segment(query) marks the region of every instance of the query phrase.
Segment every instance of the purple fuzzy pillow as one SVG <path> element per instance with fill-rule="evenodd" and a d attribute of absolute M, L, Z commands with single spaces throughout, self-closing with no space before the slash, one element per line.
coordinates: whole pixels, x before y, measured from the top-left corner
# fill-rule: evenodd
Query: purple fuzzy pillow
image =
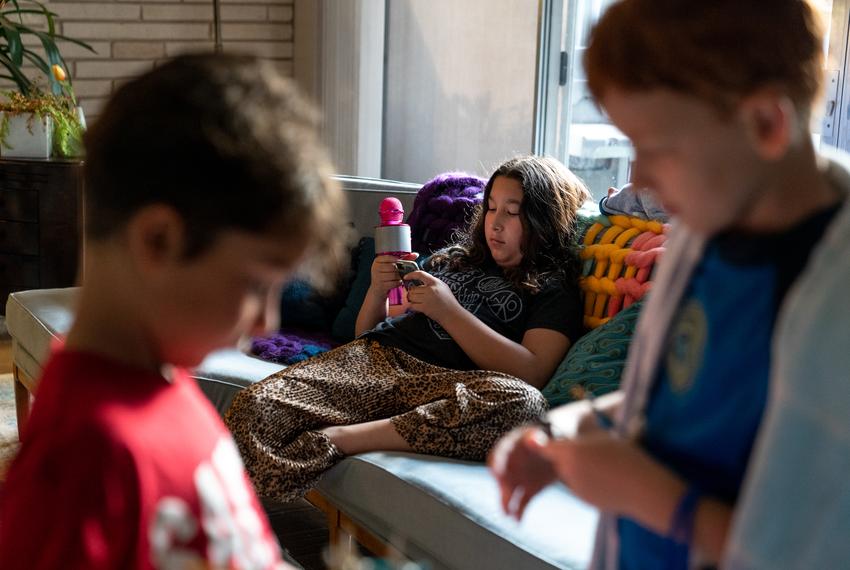
<path fill-rule="evenodd" d="M 455 232 L 465 227 L 472 217 L 476 208 L 482 201 L 486 180 L 473 175 L 459 172 L 450 172 L 439 175 L 426 183 L 417 193 L 412 210 L 407 221 L 411 228 L 411 237 L 413 250 L 423 255 L 427 255 L 452 243 Z"/>
<path fill-rule="evenodd" d="M 325 334 L 314 332 L 307 332 L 297 329 L 282 329 L 281 331 L 262 337 L 253 338 L 251 352 L 261 359 L 282 364 L 292 364 L 329 350 L 339 345 Z"/>

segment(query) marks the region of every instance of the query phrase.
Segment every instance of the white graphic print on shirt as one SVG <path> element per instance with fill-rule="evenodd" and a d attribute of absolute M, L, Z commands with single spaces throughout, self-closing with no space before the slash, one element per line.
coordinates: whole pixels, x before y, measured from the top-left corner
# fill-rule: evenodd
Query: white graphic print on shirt
<path fill-rule="evenodd" d="M 201 507 L 201 526 L 206 536 L 207 550 L 205 558 L 201 554 L 187 547 L 197 535 L 199 524 L 185 500 L 178 497 L 164 497 L 157 503 L 156 516 L 152 522 L 149 534 L 154 565 L 163 570 L 190 568 L 189 563 L 207 562 L 212 567 L 250 570 L 268 568 L 275 559 L 275 546 L 264 537 L 262 522 L 251 501 L 250 491 L 245 481 L 243 465 L 233 442 L 229 437 L 222 437 L 216 445 L 210 462 L 202 462 L 195 470 L 194 480 Z"/>
<path fill-rule="evenodd" d="M 498 276 L 487 276 L 479 268 L 461 272 L 434 273 L 437 277 L 446 283 L 459 303 L 468 311 L 479 318 L 482 311 L 482 306 L 498 319 L 506 324 L 522 314 L 523 310 L 523 302 L 521 296 L 514 291 L 511 283 Z M 451 340 L 450 335 L 435 321 L 428 319 L 430 327 L 436 336 L 442 340 Z"/>

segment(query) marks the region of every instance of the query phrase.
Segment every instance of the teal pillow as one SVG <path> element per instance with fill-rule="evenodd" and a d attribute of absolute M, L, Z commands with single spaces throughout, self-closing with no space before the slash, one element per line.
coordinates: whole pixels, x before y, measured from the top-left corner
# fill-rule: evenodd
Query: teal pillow
<path fill-rule="evenodd" d="M 280 327 L 295 327 L 310 330 L 316 330 L 327 331 L 336 313 L 340 307 L 341 303 L 334 304 L 332 296 L 324 296 L 317 292 L 308 281 L 301 279 L 294 279 L 284 289 L 281 297 L 280 308 Z"/>
<path fill-rule="evenodd" d="M 618 389 L 630 342 L 635 326 L 642 302 L 637 302 L 616 314 L 611 320 L 583 335 L 571 348 L 542 392 L 552 408 L 581 398 L 584 392 L 590 392 L 598 396 Z"/>
<path fill-rule="evenodd" d="M 365 299 L 371 280 L 371 268 L 375 255 L 375 240 L 370 237 L 363 237 L 357 247 L 352 253 L 352 264 L 355 275 L 343 307 L 336 316 L 332 324 L 331 330 L 333 338 L 341 342 L 347 342 L 354 339 L 356 320 L 361 307 Z"/>

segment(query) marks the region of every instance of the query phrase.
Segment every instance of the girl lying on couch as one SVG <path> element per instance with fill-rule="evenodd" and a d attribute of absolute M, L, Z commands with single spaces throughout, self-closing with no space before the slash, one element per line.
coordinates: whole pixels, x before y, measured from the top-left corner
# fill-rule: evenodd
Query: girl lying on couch
<path fill-rule="evenodd" d="M 582 314 L 577 284 L 578 260 L 574 245 L 577 209 L 590 196 L 581 181 L 555 159 L 529 156 L 508 160 L 495 171 L 485 187 L 483 205 L 459 243 L 433 254 L 422 270 L 407 274 L 403 280 L 421 283 L 408 288 L 408 312 L 388 319 L 387 292 L 401 283 L 392 256 L 378 256 L 372 266 L 370 288 L 357 319 L 357 340 L 281 371 L 239 393 L 226 417 L 259 495 L 290 501 L 309 491 L 323 473 L 346 455 L 375 450 L 408 451 L 481 461 L 498 438 L 512 428 L 540 417 L 547 405 L 538 389 L 543 387 L 581 331 Z"/>

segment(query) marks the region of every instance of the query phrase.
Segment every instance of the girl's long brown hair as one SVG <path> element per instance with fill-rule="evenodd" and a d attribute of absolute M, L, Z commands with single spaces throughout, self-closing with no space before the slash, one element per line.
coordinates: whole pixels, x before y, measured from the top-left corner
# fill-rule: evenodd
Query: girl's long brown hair
<path fill-rule="evenodd" d="M 488 181 L 484 191 L 483 201 L 467 229 L 459 234 L 457 243 L 434 254 L 427 263 L 428 268 L 444 265 L 453 270 L 460 270 L 494 263 L 485 238 L 485 217 L 489 198 L 495 178 L 502 176 L 520 182 L 523 194 L 520 212 L 523 227 L 522 259 L 519 265 L 506 271 L 506 278 L 519 288 L 535 293 L 553 280 L 563 281 L 578 278 L 577 231 L 577 211 L 590 195 L 584 183 L 560 162 L 552 158 L 537 156 L 521 156 L 509 160 L 497 168 Z"/>

